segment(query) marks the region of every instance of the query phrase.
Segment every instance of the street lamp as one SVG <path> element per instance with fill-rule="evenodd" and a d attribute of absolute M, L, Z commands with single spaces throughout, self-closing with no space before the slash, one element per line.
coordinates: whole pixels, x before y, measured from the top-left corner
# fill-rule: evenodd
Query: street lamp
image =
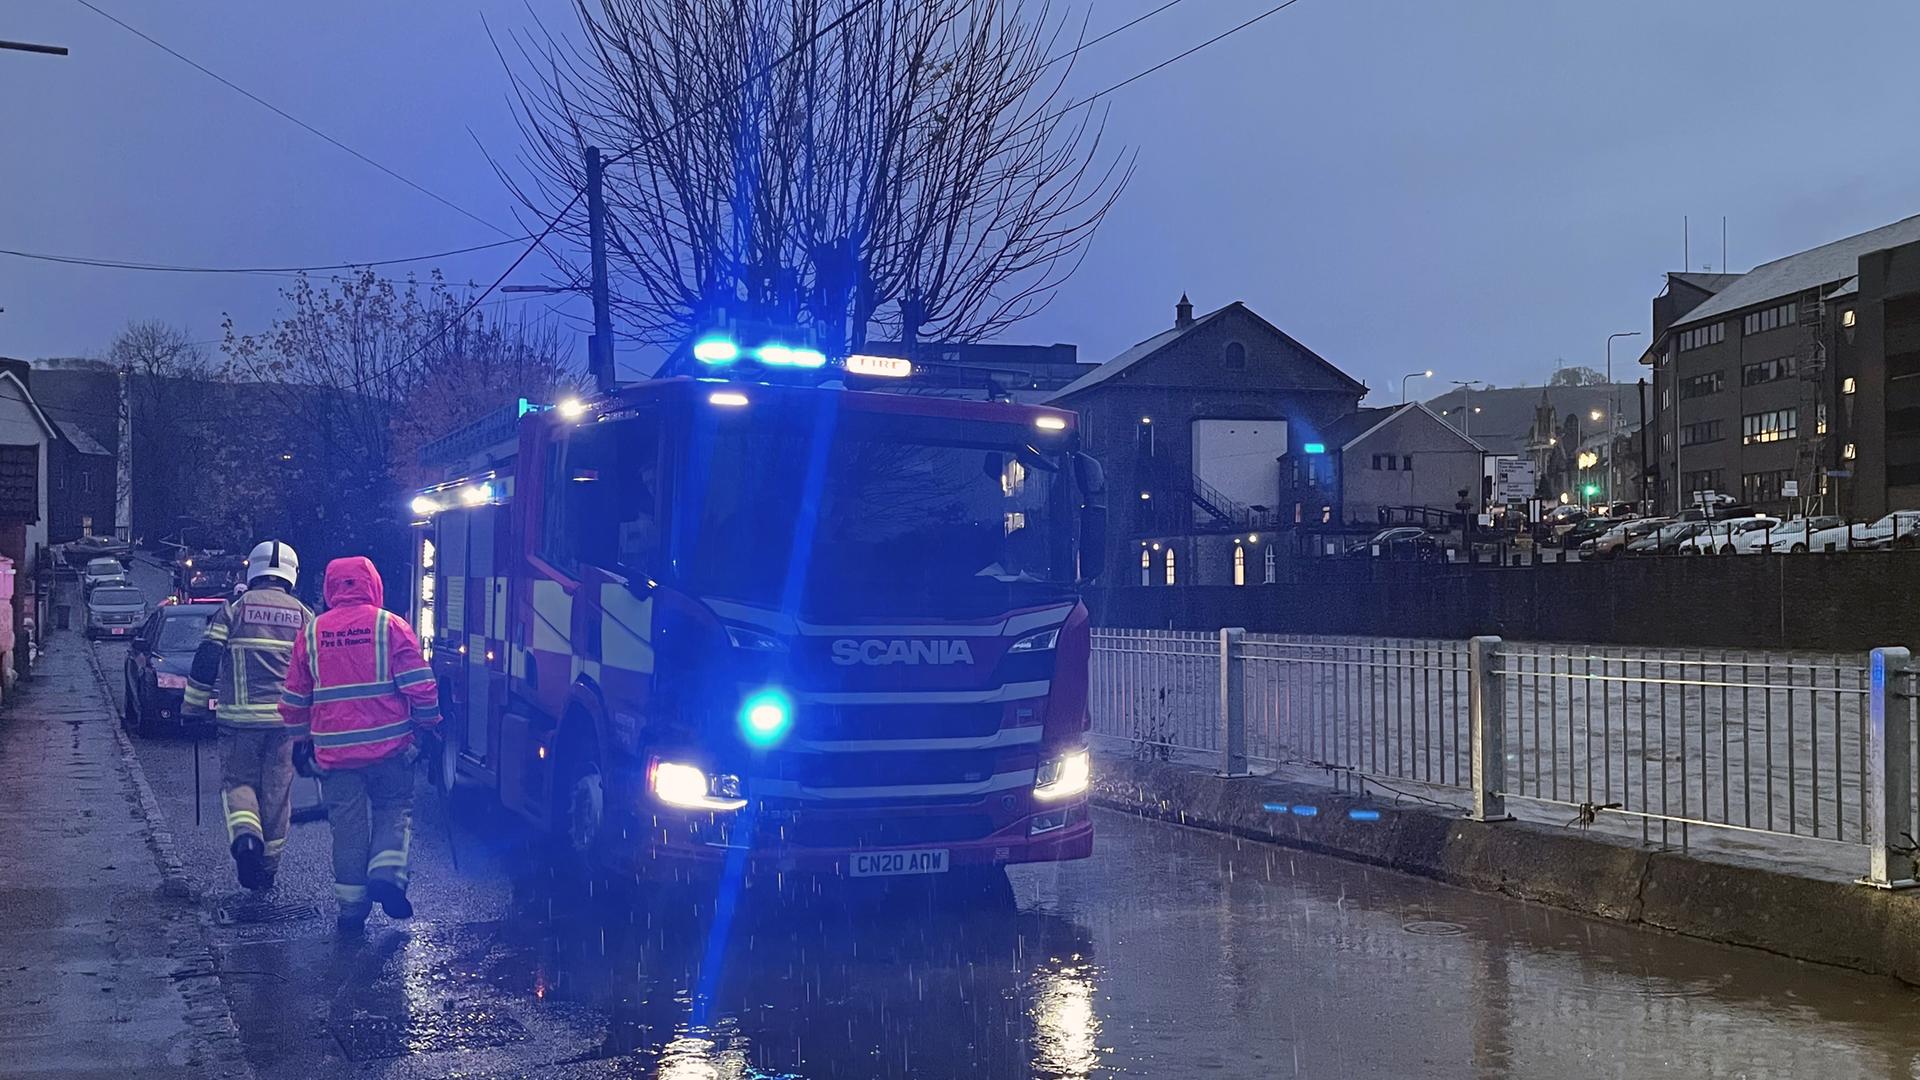
<path fill-rule="evenodd" d="M 1453 380 L 1451 384 L 1462 388 L 1463 435 L 1471 436 L 1471 416 L 1480 411 L 1478 407 L 1471 407 L 1466 391 L 1471 388 L 1478 387 L 1485 388 L 1486 384 L 1481 380 Z"/>
<path fill-rule="evenodd" d="M 1401 403 L 1404 405 L 1408 401 L 1407 392 L 1407 384 L 1409 380 L 1415 377 L 1423 377 L 1431 379 L 1434 374 L 1433 369 L 1429 369 L 1419 372 L 1410 373 L 1403 376 L 1402 385 Z"/>
<path fill-rule="evenodd" d="M 1607 498 L 1609 503 L 1616 501 L 1616 479 L 1617 465 L 1615 460 L 1618 456 L 1613 445 L 1617 440 L 1619 424 L 1619 404 L 1617 391 L 1611 375 L 1611 347 L 1615 339 L 1641 336 L 1639 331 L 1617 332 L 1609 335 L 1606 340 L 1606 377 L 1611 401 L 1612 419 L 1609 436 L 1609 466 L 1607 488 Z"/>

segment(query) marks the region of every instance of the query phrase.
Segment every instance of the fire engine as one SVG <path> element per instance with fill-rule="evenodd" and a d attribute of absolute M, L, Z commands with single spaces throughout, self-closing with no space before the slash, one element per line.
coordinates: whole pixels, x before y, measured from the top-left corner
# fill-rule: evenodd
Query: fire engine
<path fill-rule="evenodd" d="M 909 361 L 859 355 L 832 362 L 812 349 L 707 338 L 691 346 L 690 371 L 544 407 L 524 402 L 428 447 L 452 478 L 417 493 L 411 614 L 439 681 L 446 734 L 442 776 L 491 790 L 503 805 L 549 833 L 562 852 L 610 871 L 691 873 L 738 858 L 749 871 L 876 876 L 931 874 L 1089 856 L 1088 613 L 1076 589 L 1096 575 L 1107 529 L 1101 468 L 1081 450 L 1073 413 L 1041 406 L 880 391 L 911 375 Z"/>

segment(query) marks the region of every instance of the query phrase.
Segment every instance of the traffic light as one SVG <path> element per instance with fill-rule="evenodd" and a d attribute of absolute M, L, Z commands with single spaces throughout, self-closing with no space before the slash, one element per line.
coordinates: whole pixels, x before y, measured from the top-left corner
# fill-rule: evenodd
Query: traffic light
<path fill-rule="evenodd" d="M 1590 499 L 1599 493 L 1599 485 L 1590 483 L 1584 486 L 1582 490 L 1585 497 Z"/>

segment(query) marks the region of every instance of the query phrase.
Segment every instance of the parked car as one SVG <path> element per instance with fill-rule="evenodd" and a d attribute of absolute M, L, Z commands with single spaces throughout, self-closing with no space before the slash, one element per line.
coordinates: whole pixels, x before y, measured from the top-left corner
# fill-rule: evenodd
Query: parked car
<path fill-rule="evenodd" d="M 79 568 L 96 558 L 113 558 L 124 561 L 132 556 L 131 545 L 112 537 L 86 536 L 72 541 L 63 546 L 62 555 L 68 567 Z"/>
<path fill-rule="evenodd" d="M 1566 549 L 1582 549 L 1587 542 L 1595 540 L 1620 523 L 1610 518 L 1599 516 L 1589 516 L 1576 523 L 1561 536 L 1561 544 Z"/>
<path fill-rule="evenodd" d="M 163 724 L 182 725 L 181 704 L 188 673 L 210 617 L 220 608 L 218 604 L 166 604 L 154 611 L 132 639 L 124 667 L 124 692 L 123 723 L 135 733 L 150 734 Z"/>
<path fill-rule="evenodd" d="M 1766 515 L 1753 515 L 1744 517 L 1715 520 L 1703 523 L 1697 532 L 1679 545 L 1677 549 L 1681 554 L 1736 554 L 1736 538 L 1752 533 L 1764 534 L 1780 524 L 1779 519 Z"/>
<path fill-rule="evenodd" d="M 1615 524 L 1605 532 L 1581 546 L 1582 555 L 1601 558 L 1617 558 L 1624 552 L 1629 544 L 1667 525 L 1674 523 L 1672 518 L 1655 517 L 1636 519 Z"/>
<path fill-rule="evenodd" d="M 126 568 L 118 559 L 110 557 L 97 557 L 88 561 L 83 568 L 81 579 L 84 588 L 90 590 L 100 583 L 109 579 L 126 576 Z"/>
<path fill-rule="evenodd" d="M 89 639 L 129 637 L 148 610 L 146 597 L 140 590 L 129 585 L 101 584 L 93 589 L 86 598 L 86 633 Z"/>
<path fill-rule="evenodd" d="M 1440 540 L 1421 526 L 1398 526 L 1383 530 L 1366 540 L 1348 548 L 1345 554 L 1349 557 L 1377 557 L 1393 559 L 1419 559 L 1436 557 Z"/>
<path fill-rule="evenodd" d="M 1701 521 L 1677 521 L 1661 527 L 1628 544 L 1625 550 L 1626 554 L 1634 555 L 1673 554 L 1680 544 L 1695 535 L 1709 523 Z"/>
<path fill-rule="evenodd" d="M 1814 552 L 1859 550 L 1890 546 L 1905 548 L 1913 546 L 1920 540 L 1920 511 L 1903 510 L 1893 512 L 1870 524 L 1854 523 L 1834 527 L 1811 534 L 1808 546 Z"/>
<path fill-rule="evenodd" d="M 1745 532 L 1736 536 L 1734 546 L 1736 554 L 1787 553 L 1804 553 L 1809 550 L 1808 541 L 1809 535 L 1845 524 L 1843 519 L 1836 516 L 1817 516 L 1812 518 L 1799 518 L 1780 523 L 1772 529 Z"/>

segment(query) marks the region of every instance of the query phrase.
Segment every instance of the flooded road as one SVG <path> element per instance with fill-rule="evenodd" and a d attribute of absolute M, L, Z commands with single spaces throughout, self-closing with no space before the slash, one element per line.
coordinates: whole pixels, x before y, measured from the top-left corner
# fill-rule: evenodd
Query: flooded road
<path fill-rule="evenodd" d="M 1093 860 L 1013 870 L 1007 882 L 970 889 L 812 887 L 622 891 L 586 902 L 550 890 L 526 835 L 482 806 L 463 806 L 451 840 L 439 801 L 423 799 L 415 838 L 417 919 L 401 926 L 376 918 L 364 936 L 337 939 L 331 923 L 323 826 L 297 828 L 273 909 L 250 910 L 230 883 L 214 813 L 192 829 L 191 745 L 162 738 L 139 744 L 214 918 L 216 952 L 249 1058 L 261 1077 L 636 1076 L 672 1078 L 1322 1077 L 1909 1076 L 1920 1064 L 1920 1039 L 1910 1022 L 1920 995 L 1889 981 L 1622 927 L 1328 859 L 1103 812 Z"/>

